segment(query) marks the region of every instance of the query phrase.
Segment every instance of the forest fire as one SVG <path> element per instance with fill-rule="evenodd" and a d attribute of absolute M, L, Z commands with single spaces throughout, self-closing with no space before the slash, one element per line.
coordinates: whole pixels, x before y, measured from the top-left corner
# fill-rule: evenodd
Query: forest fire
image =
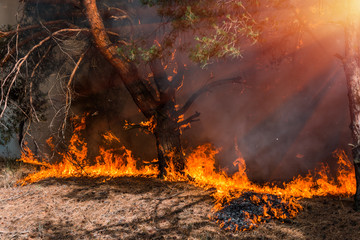
<path fill-rule="evenodd" d="M 3 192 L 0 201 L 7 203 L 0 217 L 0 237 L 18 238 L 20 232 L 27 239 L 36 237 L 53 239 L 61 236 L 67 239 L 114 237 L 128 239 L 174 237 L 187 232 L 179 238 L 216 239 L 210 231 L 203 233 L 209 222 L 204 215 L 208 214 L 214 228 L 230 231 L 213 231 L 220 234 L 249 230 L 274 219 L 287 230 L 297 239 L 327 239 L 329 234 L 353 227 L 354 235 L 359 233 L 355 223 L 360 222 L 358 213 L 351 214 L 351 200 L 342 198 L 354 195 L 354 211 L 360 211 L 360 96 L 358 76 L 359 70 L 359 1 L 269 1 L 175 1 L 171 1 L 47 0 L 23 0 L 18 7 L 16 22 L 0 24 L 0 72 L 2 96 L 0 100 L 0 146 L 14 140 L 23 151 L 19 161 L 36 166 L 37 170 L 18 181 L 28 169 L 26 164 L 8 185 L 7 158 L 4 174 L 5 186 L 29 185 L 12 189 L 14 196 Z M 352 153 L 351 162 L 343 150 L 335 150 L 334 155 L 338 160 L 336 171 L 325 164 L 314 170 L 305 172 L 337 148 L 343 148 L 349 144 Z M 236 146 L 237 157 L 231 158 L 237 171 L 234 175 L 219 167 L 218 156 L 233 156 L 233 141 L 239 145 L 244 157 Z M 258 239 L 291 239 L 272 233 L 280 231 L 271 223 L 257 229 L 263 235 L 252 237 Z M 340 199 L 343 218 L 331 219 L 340 212 L 327 202 Z M 67 119 L 74 113 L 88 112 L 89 125 L 85 126 L 85 117 L 76 117 L 73 123 Z M 197 142 L 210 142 L 224 149 L 219 151 L 211 144 L 205 144 L 184 152 L 184 146 L 197 146 Z M 31 189 L 43 184 L 56 195 L 52 198 L 44 190 Z M 198 121 L 201 112 L 200 129 L 182 132 Z M 62 139 L 51 138 L 44 144 L 44 135 L 62 137 Z M 142 157 L 136 158 L 129 149 L 137 149 Z M 157 152 L 156 160 L 142 161 Z M 235 233 L 243 239 L 252 233 Z M 327 221 L 315 216 L 326 213 Z M 30 185 L 50 178 L 56 179 L 38 184 Z M 315 238 L 308 235 L 321 229 Z M 96 208 L 96 219 L 89 215 Z M 270 183 L 269 179 L 288 179 Z M 30 140 L 36 151 L 26 145 Z M 6 0 L 5 11 L 12 5 Z M 27 210 L 35 205 L 39 211 Z M 314 226 L 303 228 L 303 222 Z M 133 128 L 144 131 L 135 134 Z M 15 232 L 13 222 L 19 226 Z M 28 195 L 33 201 L 24 200 Z M 21 207 L 26 213 L 18 213 Z M 73 133 L 66 131 L 73 127 Z M 194 221 L 195 212 L 199 218 Z"/>
<path fill-rule="evenodd" d="M 99 150 L 100 154 L 95 160 L 97 162 L 91 166 L 87 161 L 87 144 L 81 137 L 80 132 L 85 129 L 85 118 L 77 118 L 74 119 L 75 126 L 74 133 L 71 138 L 68 152 L 60 153 L 62 159 L 60 163 L 49 165 L 46 159 L 39 161 L 33 154 L 29 148 L 26 148 L 19 160 L 23 162 L 42 166 L 41 170 L 28 176 L 22 180 L 22 184 L 37 182 L 43 179 L 54 177 L 61 178 L 77 177 L 84 176 L 96 178 L 101 177 L 109 178 L 125 176 L 150 176 L 154 177 L 158 174 L 158 170 L 155 167 L 147 166 L 137 170 L 136 163 L 136 159 L 134 159 L 130 151 L 124 147 L 108 149 L 102 146 Z M 102 136 L 106 144 L 111 144 L 120 140 L 111 133 L 107 133 Z M 48 140 L 48 144 L 54 149 L 51 140 Z"/>
<path fill-rule="evenodd" d="M 185 175 L 177 174 L 171 164 L 167 169 L 166 181 L 186 181 L 201 188 L 214 190 L 212 195 L 215 200 L 214 213 L 209 217 L 219 223 L 222 228 L 229 230 L 248 230 L 272 218 L 285 220 L 296 216 L 303 207 L 296 201 L 301 198 L 310 198 L 316 196 L 336 195 L 345 196 L 351 196 L 355 191 L 355 178 L 352 165 L 344 152 L 339 150 L 335 152 L 338 161 L 337 178 L 333 180 L 329 175 L 329 168 L 324 165 L 317 171 L 308 173 L 305 177 L 299 176 L 281 186 L 269 183 L 261 185 L 251 182 L 247 176 L 244 158 L 239 158 L 233 163 L 239 170 L 233 175 L 229 177 L 224 170 L 216 171 L 215 166 L 215 156 L 218 152 L 209 143 L 197 148 L 186 157 Z M 75 126 L 74 133 L 71 138 L 68 152 L 62 153 L 62 162 L 55 164 L 49 164 L 46 159 L 38 160 L 27 147 L 22 155 L 20 161 L 41 166 L 41 170 L 29 175 L 19 182 L 23 185 L 40 181 L 49 178 L 60 178 L 79 177 L 102 178 L 107 179 L 124 176 L 139 176 L 155 178 L 158 174 L 158 170 L 153 165 L 141 167 L 137 167 L 136 160 L 125 147 L 113 148 L 113 146 L 120 143 L 119 139 L 109 132 L 103 135 L 105 145 L 99 148 L 100 155 L 96 159 L 95 164 L 90 164 L 87 159 L 87 145 L 80 132 L 85 129 L 85 118 L 75 118 Z M 50 140 L 49 145 L 53 147 Z"/>

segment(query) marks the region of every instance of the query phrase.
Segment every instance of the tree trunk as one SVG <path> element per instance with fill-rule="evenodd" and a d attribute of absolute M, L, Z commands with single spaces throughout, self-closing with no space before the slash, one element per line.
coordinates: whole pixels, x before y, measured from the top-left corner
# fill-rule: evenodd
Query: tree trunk
<path fill-rule="evenodd" d="M 162 119 L 157 122 L 158 125 L 155 130 L 156 145 L 157 147 L 158 155 L 159 177 L 163 177 L 167 174 L 166 169 L 171 163 L 174 165 L 174 170 L 177 172 L 182 173 L 184 168 L 184 161 L 181 144 L 180 137 L 180 131 L 172 128 L 173 122 L 169 119 Z"/>
<path fill-rule="evenodd" d="M 181 135 L 178 124 L 178 118 L 176 114 L 175 105 L 174 101 L 169 100 L 163 105 L 158 108 L 156 119 L 156 125 L 154 130 L 154 134 L 156 139 L 156 143 L 158 154 L 159 177 L 163 177 L 167 174 L 166 169 L 169 165 L 169 164 L 173 164 L 175 171 L 179 173 L 183 173 L 184 167 L 184 158 L 181 143 Z"/>
<path fill-rule="evenodd" d="M 351 122 L 350 127 L 352 135 L 353 141 L 352 155 L 354 163 L 355 172 L 356 180 L 356 193 L 354 197 L 355 203 L 355 209 L 360 211 L 360 68 L 358 63 L 354 60 L 351 62 L 347 62 L 345 61 L 344 65 L 347 82 L 348 90 L 349 103 Z"/>
<path fill-rule="evenodd" d="M 356 211 L 360 211 L 360 147 L 358 144 L 354 149 L 353 147 L 352 153 L 354 160 L 355 173 L 356 181 L 356 193 L 354 197 L 355 202 L 354 207 Z"/>
<path fill-rule="evenodd" d="M 360 55 L 359 48 L 360 39 L 359 34 L 360 36 L 360 18 L 357 12 L 352 12 L 357 8 L 353 8 L 349 7 L 349 17 L 345 29 L 345 56 L 343 62 L 346 78 L 348 90 L 349 103 L 351 122 L 350 127 L 352 135 L 353 141 L 353 145 L 352 154 L 354 163 L 356 179 L 356 193 L 354 197 L 355 203 L 355 209 L 360 211 L 360 64 L 359 60 Z"/>

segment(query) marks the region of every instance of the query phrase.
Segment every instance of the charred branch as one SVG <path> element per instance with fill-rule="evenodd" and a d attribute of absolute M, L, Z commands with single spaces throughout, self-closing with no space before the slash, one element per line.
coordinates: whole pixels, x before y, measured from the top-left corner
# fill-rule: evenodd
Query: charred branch
<path fill-rule="evenodd" d="M 195 101 L 198 98 L 203 94 L 210 91 L 214 88 L 227 84 L 232 83 L 240 84 L 244 83 L 244 82 L 241 77 L 237 77 L 233 78 L 225 79 L 215 81 L 207 84 L 201 88 L 192 95 L 190 97 L 186 102 L 182 108 L 178 110 L 178 114 L 179 116 L 185 113 Z"/>
<path fill-rule="evenodd" d="M 186 119 L 182 121 L 178 122 L 178 128 L 180 128 L 187 125 L 193 123 L 191 122 L 196 122 L 201 120 L 199 119 L 198 119 L 200 115 L 200 113 L 198 112 L 194 112 L 196 113 L 192 115 Z"/>
<path fill-rule="evenodd" d="M 153 131 L 149 129 L 149 126 L 146 126 L 141 124 L 129 123 L 125 123 L 124 129 L 127 130 L 131 130 L 138 129 L 143 132 L 147 134 L 153 133 Z"/>
<path fill-rule="evenodd" d="M 140 124 L 130 123 L 126 122 L 124 128 L 125 130 L 129 130 L 138 129 L 145 130 L 148 128 Z"/>

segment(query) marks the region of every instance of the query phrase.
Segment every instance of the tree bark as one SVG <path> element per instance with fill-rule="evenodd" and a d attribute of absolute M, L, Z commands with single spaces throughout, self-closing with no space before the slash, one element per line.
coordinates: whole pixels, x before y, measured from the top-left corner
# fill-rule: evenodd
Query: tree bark
<path fill-rule="evenodd" d="M 360 16 L 356 13 L 354 14 L 349 14 L 349 18 L 345 27 L 345 56 L 343 60 L 343 64 L 346 77 L 348 92 L 349 104 L 351 121 L 350 126 L 351 131 L 352 135 L 353 143 L 352 155 L 354 163 L 356 180 L 356 193 L 354 197 L 355 202 L 354 206 L 356 210 L 360 211 L 360 61 L 360 54 L 359 50 L 360 38 Z M 349 8 L 349 13 L 351 13 L 353 8 Z"/>
<path fill-rule="evenodd" d="M 354 197 L 355 203 L 355 209 L 359 211 L 360 209 L 360 69 L 359 65 L 355 59 L 345 59 L 344 64 L 345 73 L 347 82 L 349 103 L 351 121 L 350 126 L 353 141 L 352 154 L 354 164 L 356 180 L 356 193 Z"/>
<path fill-rule="evenodd" d="M 174 170 L 179 173 L 182 173 L 184 169 L 184 158 L 181 143 L 181 135 L 179 123 L 179 115 L 176 109 L 176 89 L 168 79 L 168 77 L 159 59 L 155 59 L 149 63 L 154 76 L 154 81 L 160 98 L 159 105 L 156 110 L 154 135 L 155 136 L 158 154 L 159 171 L 160 171 L 159 177 L 163 177 L 167 174 L 165 169 L 171 164 L 173 164 Z M 181 77 L 178 74 L 177 77 Z"/>
<path fill-rule="evenodd" d="M 178 124 L 178 115 L 175 108 L 175 89 L 171 88 L 166 74 L 159 61 L 157 61 L 152 65 L 157 89 L 160 96 L 160 101 L 156 100 L 152 93 L 156 89 L 150 89 L 139 76 L 138 71 L 135 64 L 124 60 L 118 55 L 116 46 L 111 43 L 97 8 L 96 4 L 96 0 L 83 0 L 83 2 L 90 25 L 91 31 L 97 47 L 105 58 L 116 68 L 124 84 L 131 95 L 134 101 L 146 118 L 150 120 L 154 117 L 155 125 L 154 133 L 158 152 L 158 161 L 160 173 L 160 177 L 166 176 L 166 168 L 171 160 L 177 172 L 182 172 L 184 168 L 184 161 L 180 138 L 181 135 Z"/>
<path fill-rule="evenodd" d="M 171 117 L 170 112 L 172 111 L 167 107 L 165 107 L 158 111 L 156 122 L 156 126 L 154 132 L 158 154 L 159 177 L 164 177 L 167 173 L 166 168 L 172 163 L 176 172 L 182 173 L 184 169 L 184 160 L 180 137 L 181 135 L 176 119 Z"/>

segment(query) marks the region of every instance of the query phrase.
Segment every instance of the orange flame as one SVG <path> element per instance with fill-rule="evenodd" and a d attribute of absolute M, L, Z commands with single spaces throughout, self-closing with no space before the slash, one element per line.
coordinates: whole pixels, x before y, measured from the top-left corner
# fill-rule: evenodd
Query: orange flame
<path fill-rule="evenodd" d="M 34 173 L 29 175 L 20 181 L 19 183 L 23 185 L 40 181 L 49 178 L 58 178 L 81 177 L 85 176 L 95 178 L 101 177 L 110 178 L 125 176 L 143 176 L 154 177 L 158 175 L 158 170 L 153 166 L 145 166 L 139 169 L 135 166 L 137 161 L 132 155 L 131 151 L 124 147 L 109 149 L 105 149 L 105 147 L 100 147 L 99 151 L 100 155 L 96 159 L 96 164 L 91 166 L 87 158 L 87 145 L 84 139 L 81 138 L 81 132 L 85 127 L 85 117 L 81 118 L 75 118 L 74 121 L 81 121 L 75 125 L 74 133 L 70 140 L 68 151 L 64 153 L 60 153 L 62 157 L 62 162 L 55 164 L 49 164 L 49 159 L 43 159 L 43 162 L 36 159 L 30 149 L 26 147 L 19 161 L 42 166 L 40 171 Z M 120 143 L 120 140 L 111 133 L 109 132 L 103 135 L 103 138 L 106 144 L 116 143 Z M 52 146 L 51 141 L 48 141 L 49 145 Z"/>
<path fill-rule="evenodd" d="M 156 123 L 155 118 L 153 115 L 148 121 L 143 121 L 138 124 L 130 123 L 127 121 L 125 121 L 125 125 L 124 127 L 125 129 L 140 128 L 140 129 L 145 131 L 146 132 L 153 133 L 156 127 Z"/>
<path fill-rule="evenodd" d="M 246 213 L 249 224 L 249 229 L 271 217 L 282 219 L 296 216 L 302 208 L 297 199 L 302 198 L 310 198 L 316 196 L 336 195 L 343 196 L 350 196 L 354 194 L 356 189 L 355 182 L 355 175 L 353 166 L 343 151 L 338 150 L 334 153 L 338 159 L 337 179 L 330 178 L 329 167 L 325 165 L 313 173 L 309 172 L 305 177 L 299 176 L 287 183 L 283 183 L 281 187 L 270 183 L 263 185 L 259 185 L 250 181 L 246 173 L 246 166 L 244 158 L 240 157 L 233 163 L 239 169 L 234 175 L 228 176 L 224 170 L 217 171 L 215 167 L 215 155 L 219 152 L 209 144 L 205 144 L 196 148 L 192 153 L 186 156 L 184 175 L 177 173 L 173 164 L 168 164 L 166 181 L 187 181 L 196 186 L 206 189 L 214 189 L 213 196 L 216 201 L 213 211 L 221 210 L 225 204 L 247 192 L 263 194 L 258 196 L 254 195 L 250 199 L 255 205 L 264 207 L 262 216 L 250 215 Z M 95 178 L 102 177 L 106 179 L 124 176 L 135 176 L 156 177 L 160 171 L 152 165 L 137 168 L 137 161 L 132 155 L 131 151 L 123 147 L 112 147 L 119 144 L 120 140 L 110 132 L 103 135 L 105 145 L 99 148 L 99 155 L 95 160 L 95 164 L 90 165 L 87 155 L 87 145 L 80 132 L 85 129 L 85 117 L 75 119 L 75 129 L 66 153 L 61 153 L 62 161 L 56 164 L 49 164 L 49 159 L 38 160 L 29 148 L 25 148 L 19 161 L 42 166 L 41 170 L 32 174 L 21 180 L 20 184 L 34 183 L 44 179 L 53 177 L 60 178 L 79 177 L 83 176 Z M 273 206 L 265 194 L 276 195 L 288 206 L 285 213 L 281 207 Z M 52 141 L 48 140 L 48 144 L 53 147 Z M 224 226 L 224 222 L 219 224 Z"/>
<path fill-rule="evenodd" d="M 342 149 L 335 152 L 335 154 L 338 159 L 338 164 L 337 179 L 332 179 L 329 175 L 329 168 L 323 164 L 321 169 L 313 174 L 309 172 L 305 177 L 299 176 L 287 183 L 283 183 L 283 187 L 268 184 L 261 186 L 254 183 L 249 180 L 246 174 L 246 167 L 244 159 L 240 158 L 235 161 L 233 165 L 238 166 L 238 170 L 234 175 L 229 176 L 223 171 L 216 172 L 214 167 L 216 151 L 208 144 L 197 147 L 194 152 L 187 157 L 186 168 L 186 173 L 194 179 L 192 183 L 200 187 L 208 189 L 212 188 L 216 189 L 214 196 L 217 201 L 216 209 L 221 206 L 223 202 L 227 202 L 240 196 L 243 192 L 248 191 L 267 194 L 272 194 L 280 196 L 285 200 L 295 203 L 295 198 L 311 198 L 315 196 L 337 195 L 344 196 L 350 196 L 354 194 L 356 190 L 355 181 L 355 174 L 353 170 L 353 166 Z"/>

